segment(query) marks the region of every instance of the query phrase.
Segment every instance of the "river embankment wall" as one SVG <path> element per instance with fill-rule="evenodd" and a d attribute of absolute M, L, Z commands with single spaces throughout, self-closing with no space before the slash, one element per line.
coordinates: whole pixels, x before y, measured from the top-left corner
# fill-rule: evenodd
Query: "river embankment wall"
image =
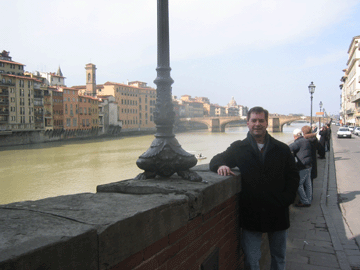
<path fill-rule="evenodd" d="M 7 134 L 0 135 L 0 147 L 33 144 L 45 143 L 49 142 L 60 141 L 88 140 L 106 138 L 124 137 L 133 136 L 139 136 L 153 134 L 156 132 L 155 128 L 153 129 L 140 130 L 119 131 L 113 133 L 111 132 L 100 134 L 95 130 L 78 131 L 74 132 L 58 131 L 34 131 L 22 132 Z"/>
<path fill-rule="evenodd" d="M 176 176 L 166 179 L 135 180 L 131 179 L 99 186 L 96 193 L 84 193 L 43 199 L 36 201 L 18 202 L 0 206 L 0 269 L 103 269 L 132 269 L 137 270 L 148 269 L 157 270 L 195 269 L 243 269 L 243 256 L 240 246 L 241 231 L 238 225 L 238 195 L 241 189 L 241 176 L 220 176 L 208 170 L 208 163 L 193 168 L 204 180 L 197 183 L 184 180 Z M 263 252 L 262 265 L 269 261 L 269 252 L 265 241 Z"/>

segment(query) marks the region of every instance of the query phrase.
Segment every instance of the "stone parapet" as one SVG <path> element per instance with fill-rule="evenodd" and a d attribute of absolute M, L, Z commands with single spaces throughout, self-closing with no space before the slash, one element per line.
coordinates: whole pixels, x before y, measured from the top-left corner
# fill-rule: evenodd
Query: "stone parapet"
<path fill-rule="evenodd" d="M 193 168 L 205 181 L 198 183 L 193 183 L 174 176 L 170 179 L 136 180 L 127 180 L 99 186 L 96 194 L 86 193 L 43 199 L 44 200 L 19 202 L 0 206 L 0 269 L 144 269 L 187 269 L 199 267 L 216 251 L 221 269 L 230 269 L 229 264 L 240 265 L 239 240 L 240 230 L 238 226 L 237 194 L 240 190 L 240 177 L 223 177 L 208 171 L 208 164 Z M 187 263 L 185 268 L 179 268 L 182 262 Z M 168 268 L 176 264 L 178 268 Z M 156 268 L 145 268 L 150 265 Z"/>

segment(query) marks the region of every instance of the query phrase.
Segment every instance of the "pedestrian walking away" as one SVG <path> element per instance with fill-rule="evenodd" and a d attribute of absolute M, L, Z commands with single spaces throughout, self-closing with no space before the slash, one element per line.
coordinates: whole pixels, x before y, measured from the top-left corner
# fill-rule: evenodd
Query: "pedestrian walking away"
<path fill-rule="evenodd" d="M 245 256 L 245 269 L 260 270 L 259 262 L 261 255 L 260 247 L 263 233 L 268 234 L 271 257 L 271 270 L 285 270 L 285 265 L 287 230 L 290 226 L 289 211 L 289 206 L 294 202 L 299 184 L 299 173 L 293 156 L 290 150 L 289 146 L 275 139 L 267 133 L 268 121 L 268 111 L 260 107 L 252 107 L 247 114 L 247 125 L 249 130 L 246 138 L 232 143 L 225 151 L 214 156 L 210 162 L 210 170 L 224 176 L 234 175 L 232 168 L 236 167 L 240 170 L 242 190 L 239 194 L 239 222 L 242 229 L 242 246 Z"/>

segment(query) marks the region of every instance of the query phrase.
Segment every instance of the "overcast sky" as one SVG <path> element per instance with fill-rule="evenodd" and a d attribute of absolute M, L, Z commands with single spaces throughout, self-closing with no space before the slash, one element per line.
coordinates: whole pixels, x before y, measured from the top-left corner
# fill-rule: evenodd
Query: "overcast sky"
<path fill-rule="evenodd" d="M 310 95 L 307 87 L 313 81 L 316 86 L 313 102 L 313 114 L 319 110 L 319 102 L 322 101 L 327 112 L 338 113 L 340 106 L 340 79 L 347 62 L 349 45 L 354 36 L 360 35 L 360 1 L 354 0 L 169 0 L 170 35 L 170 56 L 171 76 L 174 81 L 172 93 L 178 96 L 185 95 L 209 97 L 210 102 L 225 106 L 234 97 L 238 104 L 250 107 L 258 105 L 268 109 L 271 113 L 301 113 L 310 116 Z M 85 85 L 85 65 L 92 62 L 97 68 L 97 85 L 109 81 L 124 83 L 137 80 L 147 82 L 149 86 L 156 87 L 153 81 L 156 77 L 157 53 L 157 0 L 105 0 L 101 1 L 85 0 L 35 0 L 2 1 L 0 22 L 1 26 L 0 49 L 9 51 L 13 60 L 26 65 L 25 70 L 55 72 L 60 65 L 67 86 Z"/>

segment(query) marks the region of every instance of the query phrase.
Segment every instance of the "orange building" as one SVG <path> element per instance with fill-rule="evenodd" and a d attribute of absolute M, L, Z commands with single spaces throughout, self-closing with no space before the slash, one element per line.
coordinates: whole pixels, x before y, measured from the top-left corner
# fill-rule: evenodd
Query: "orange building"
<path fill-rule="evenodd" d="M 52 99 L 53 109 L 52 107 L 53 113 L 53 126 L 54 130 L 62 129 L 64 128 L 63 111 L 63 92 L 58 90 L 53 89 L 55 90 L 52 91 L 52 95 L 53 101 Z"/>
<path fill-rule="evenodd" d="M 62 90 L 63 94 L 63 109 L 64 115 L 63 113 L 64 129 L 67 130 L 74 130 L 78 129 L 78 101 L 79 99 L 78 94 L 78 90 L 76 89 L 71 88 L 67 87 L 61 87 L 60 90 Z"/>
<path fill-rule="evenodd" d="M 92 128 L 92 123 L 93 119 L 92 112 L 93 107 L 91 101 L 92 103 L 93 98 L 90 96 L 79 96 L 79 129 L 82 130 L 88 130 Z"/>

